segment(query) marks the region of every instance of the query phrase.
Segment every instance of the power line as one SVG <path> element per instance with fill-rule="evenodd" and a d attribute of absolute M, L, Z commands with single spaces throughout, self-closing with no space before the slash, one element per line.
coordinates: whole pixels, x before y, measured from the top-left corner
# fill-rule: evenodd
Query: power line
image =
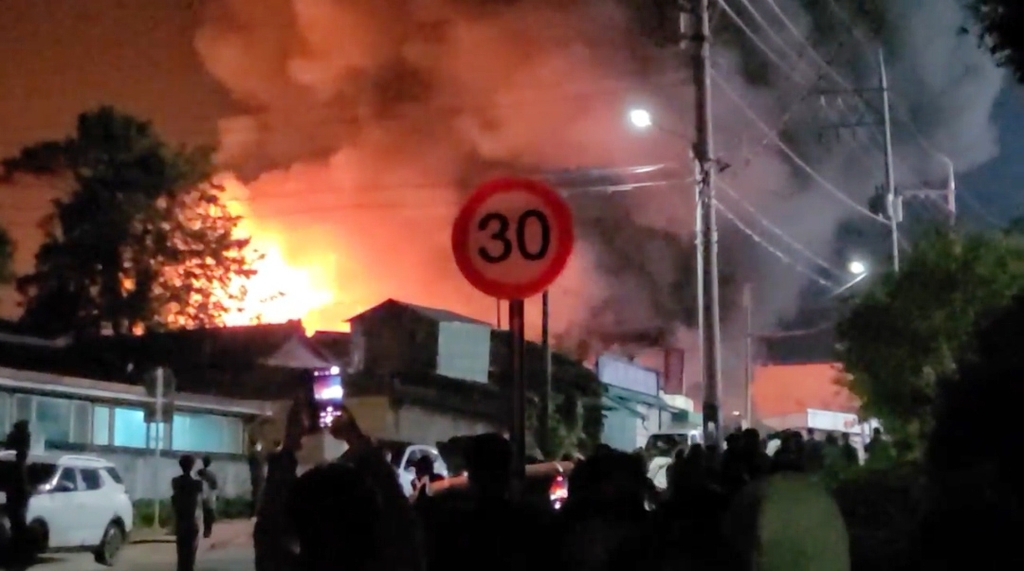
<path fill-rule="evenodd" d="M 728 84 L 713 69 L 709 71 L 711 76 L 729 97 L 769 136 L 773 143 L 777 146 L 798 165 L 828 190 L 835 195 L 842 201 L 856 210 L 878 222 L 888 225 L 888 221 L 874 214 L 853 200 L 833 185 L 805 162 L 781 140 L 779 136 L 769 127 L 758 116 Z"/>
<path fill-rule="evenodd" d="M 719 187 L 727 192 L 764 226 L 775 234 L 792 247 L 823 268 L 837 275 L 844 275 L 842 272 L 823 260 L 800 243 L 773 224 L 766 218 L 757 212 L 755 208 L 727 184 L 718 180 Z"/>
<path fill-rule="evenodd" d="M 761 237 L 742 222 L 719 202 L 715 200 L 715 206 L 731 221 L 754 240 L 785 263 L 822 285 L 831 289 L 838 286 L 824 279 L 814 272 L 806 268 L 793 260 L 761 238 Z"/>
<path fill-rule="evenodd" d="M 718 0 L 722 7 L 734 22 L 755 44 L 773 62 L 798 84 L 808 86 L 813 90 L 816 83 L 812 81 L 808 82 L 803 81 L 792 68 L 784 62 L 766 45 L 760 39 L 733 10 L 724 4 L 725 0 Z M 804 63 L 805 59 L 789 49 L 785 42 L 747 1 L 743 0 L 748 10 L 759 23 L 778 44 L 799 63 Z M 823 59 L 812 49 L 813 54 L 831 71 L 835 73 Z M 863 162 L 867 161 L 864 156 L 856 155 Z M 871 147 L 870 151 L 878 151 L 878 147 Z"/>
<path fill-rule="evenodd" d="M 357 187 L 363 192 L 375 190 L 374 195 L 381 189 L 399 191 L 405 188 L 413 188 L 451 191 L 451 196 L 443 200 L 434 195 L 427 196 L 428 202 L 379 202 L 367 201 L 327 204 L 323 204 L 296 211 L 285 211 L 275 208 L 273 215 L 265 217 L 270 221 L 295 216 L 304 216 L 316 213 L 328 214 L 349 210 L 364 210 L 421 211 L 434 209 L 447 210 L 460 206 L 462 202 L 461 198 L 455 196 L 454 187 L 439 184 L 435 185 L 424 184 L 411 187 L 376 187 L 369 185 Z M 581 186 L 571 186 L 563 189 L 563 194 L 570 196 L 589 193 L 600 194 L 613 194 L 644 189 L 659 189 L 674 185 L 684 184 L 695 181 L 694 176 L 632 183 Z M 244 204 L 252 208 L 258 208 L 267 204 L 261 199 L 262 193 L 245 199 L 222 199 L 222 203 L 228 204 L 237 203 Z M 6 212 L 37 213 L 42 215 L 51 211 L 47 209 L 2 209 Z M 303 199 L 310 195 L 299 194 L 289 196 L 279 195 L 275 197 L 293 199 L 297 202 L 306 203 Z"/>
<path fill-rule="evenodd" d="M 941 157 L 945 156 L 931 145 L 919 130 L 910 118 L 910 115 L 904 106 L 900 103 L 898 94 L 892 92 L 892 98 L 896 101 L 892 101 L 898 112 L 897 117 L 901 119 L 910 129 L 912 133 L 925 150 Z M 831 10 L 850 30 L 852 36 L 869 52 L 873 50 L 871 43 L 862 36 L 857 30 L 855 25 L 833 0 L 827 0 Z"/>

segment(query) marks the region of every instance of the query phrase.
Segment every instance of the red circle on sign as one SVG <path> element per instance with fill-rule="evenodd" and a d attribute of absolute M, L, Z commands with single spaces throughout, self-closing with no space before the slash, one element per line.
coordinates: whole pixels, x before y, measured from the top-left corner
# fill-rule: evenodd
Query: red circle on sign
<path fill-rule="evenodd" d="M 557 192 L 544 183 L 530 179 L 509 177 L 497 179 L 484 183 L 475 190 L 460 210 L 453 224 L 451 241 L 456 264 L 463 275 L 475 288 L 489 296 L 501 299 L 524 299 L 542 292 L 561 274 L 570 258 L 574 244 L 574 232 L 571 208 Z M 532 208 L 540 210 L 549 216 L 555 238 L 552 246 L 541 259 L 534 261 L 542 265 L 531 279 L 520 282 L 495 278 L 480 269 L 488 263 L 473 249 L 474 235 L 485 230 L 478 230 L 484 208 L 502 195 L 520 195 L 518 199 Z"/>

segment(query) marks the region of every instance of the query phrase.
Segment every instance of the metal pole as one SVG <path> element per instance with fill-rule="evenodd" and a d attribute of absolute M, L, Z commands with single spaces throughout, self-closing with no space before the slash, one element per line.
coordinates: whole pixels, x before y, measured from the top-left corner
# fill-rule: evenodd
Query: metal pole
<path fill-rule="evenodd" d="M 164 372 L 162 367 L 158 367 L 155 372 L 156 378 L 154 431 L 155 429 L 155 441 L 154 478 L 155 482 L 154 493 L 154 515 L 153 528 L 159 528 L 160 506 L 160 466 L 162 435 L 162 426 L 164 378 Z"/>
<path fill-rule="evenodd" d="M 510 477 L 510 491 L 514 499 L 521 499 L 525 477 L 525 391 L 524 364 L 525 331 L 524 326 L 524 301 L 520 299 L 509 300 L 509 324 L 511 344 L 512 397 L 511 401 L 510 440 L 512 451 Z"/>
<path fill-rule="evenodd" d="M 888 84 L 883 50 L 879 48 L 879 57 L 880 86 L 883 100 L 883 113 L 885 137 L 885 161 L 886 203 L 890 221 L 893 268 L 895 272 L 899 272 L 899 245 L 897 207 L 897 202 L 893 166 L 893 156 Z"/>
<path fill-rule="evenodd" d="M 501 301 L 500 299 L 496 299 L 496 329 L 502 329 L 502 321 L 501 316 L 502 312 Z"/>
<path fill-rule="evenodd" d="M 704 276 L 700 286 L 706 289 L 703 295 L 705 319 L 711 320 L 704 327 L 704 348 L 703 352 L 704 386 L 703 421 L 705 443 L 721 445 L 720 398 L 721 371 L 717 225 L 716 219 L 714 177 L 716 167 L 713 159 L 712 124 L 710 93 L 710 37 L 709 0 L 699 0 L 697 4 L 700 30 L 696 36 L 699 46 L 694 56 L 694 79 L 696 91 L 696 138 L 694 153 L 698 168 L 698 189 L 703 217 L 703 224 L 699 231 L 703 233 Z"/>
<path fill-rule="evenodd" d="M 542 295 L 542 348 L 544 355 L 544 376 L 545 384 L 542 392 L 539 415 L 539 440 L 538 445 L 543 456 L 547 459 L 553 452 L 551 448 L 550 426 L 551 408 L 552 374 L 551 353 L 549 339 L 549 291 L 545 290 Z"/>
<path fill-rule="evenodd" d="M 752 410 L 751 389 L 753 377 L 753 351 L 752 347 L 753 339 L 753 301 L 752 297 L 753 293 L 753 284 L 747 283 L 744 288 L 744 304 L 746 312 L 745 367 L 745 380 L 744 387 L 745 409 L 745 419 L 748 427 L 752 427 Z"/>

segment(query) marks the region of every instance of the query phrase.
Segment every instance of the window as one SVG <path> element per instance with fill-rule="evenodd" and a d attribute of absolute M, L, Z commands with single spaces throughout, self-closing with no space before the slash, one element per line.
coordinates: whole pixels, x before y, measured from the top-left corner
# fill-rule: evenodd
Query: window
<path fill-rule="evenodd" d="M 84 401 L 74 401 L 72 405 L 71 426 L 71 442 L 78 443 L 87 444 L 91 442 L 91 429 L 92 425 L 91 420 L 91 404 Z"/>
<path fill-rule="evenodd" d="M 4 393 L 0 393 L 0 430 L 4 434 L 6 434 L 10 427 L 10 395 Z"/>
<path fill-rule="evenodd" d="M 96 490 L 103 487 L 103 482 L 98 470 L 94 469 L 81 469 L 79 472 L 86 491 L 87 490 Z"/>
<path fill-rule="evenodd" d="M 242 453 L 242 435 L 243 429 L 241 419 L 202 414 L 190 414 L 180 413 L 174 415 L 172 431 L 172 440 L 175 450 L 198 452 L 231 453 L 238 454 Z"/>
<path fill-rule="evenodd" d="M 113 467 L 108 467 L 104 469 L 114 482 L 118 484 L 124 484 L 123 479 L 117 470 Z"/>
<path fill-rule="evenodd" d="M 36 397 L 34 420 L 31 427 L 34 436 L 37 434 L 44 438 L 46 443 L 66 443 L 71 442 L 71 409 L 72 401 L 45 397 Z"/>
<path fill-rule="evenodd" d="M 54 489 L 55 492 L 65 492 L 78 491 L 78 487 L 77 476 L 74 469 L 70 468 L 62 468 Z"/>
<path fill-rule="evenodd" d="M 170 434 L 167 428 L 167 424 L 161 423 L 149 423 L 147 426 L 147 436 L 148 448 L 155 449 L 157 442 L 158 434 L 162 441 L 161 446 L 162 450 L 169 448 L 169 440 L 168 438 Z"/>
<path fill-rule="evenodd" d="M 147 440 L 147 433 L 143 410 L 139 409 L 116 407 L 114 412 L 113 445 L 125 447 L 146 448 Z"/>
<path fill-rule="evenodd" d="M 92 425 L 92 444 L 105 446 L 110 445 L 110 408 L 101 406 L 95 406 L 93 410 Z"/>
<path fill-rule="evenodd" d="M 32 409 L 33 397 L 30 395 L 15 395 L 14 400 L 14 421 L 25 420 L 32 421 Z"/>

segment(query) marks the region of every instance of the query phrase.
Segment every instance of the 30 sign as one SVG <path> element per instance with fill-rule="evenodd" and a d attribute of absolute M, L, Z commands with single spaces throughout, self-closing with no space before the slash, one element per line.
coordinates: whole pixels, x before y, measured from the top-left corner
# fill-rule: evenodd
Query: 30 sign
<path fill-rule="evenodd" d="M 537 294 L 545 289 L 560 275 L 568 261 L 574 245 L 573 221 L 570 206 L 552 189 L 539 181 L 517 178 L 502 178 L 485 183 L 476 189 L 459 212 L 452 229 L 452 246 L 456 263 L 467 280 L 482 293 L 501 299 L 523 299 Z"/>

